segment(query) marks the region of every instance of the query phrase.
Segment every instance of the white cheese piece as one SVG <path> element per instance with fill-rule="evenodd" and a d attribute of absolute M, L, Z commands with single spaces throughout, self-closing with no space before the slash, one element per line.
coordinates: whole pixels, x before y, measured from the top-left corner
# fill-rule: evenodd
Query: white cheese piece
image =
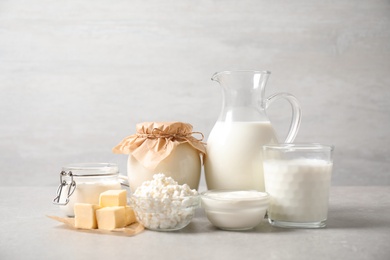
<path fill-rule="evenodd" d="M 99 229 L 108 230 L 112 230 L 116 228 L 120 228 L 126 226 L 126 211 L 124 206 L 115 206 L 111 207 L 105 207 L 100 209 L 96 211 L 96 215 L 97 223 Z"/>
<path fill-rule="evenodd" d="M 99 205 L 102 207 L 125 206 L 127 205 L 127 194 L 126 190 L 109 190 L 100 194 L 99 201 Z"/>
<path fill-rule="evenodd" d="M 135 222 L 136 222 L 136 218 L 135 214 L 133 210 L 130 206 L 125 206 L 125 226 L 129 225 Z"/>
<path fill-rule="evenodd" d="M 76 228 L 89 229 L 96 229 L 97 227 L 96 214 L 96 210 L 102 208 L 98 205 L 83 203 L 75 203 L 74 207 L 75 219 L 75 226 Z"/>

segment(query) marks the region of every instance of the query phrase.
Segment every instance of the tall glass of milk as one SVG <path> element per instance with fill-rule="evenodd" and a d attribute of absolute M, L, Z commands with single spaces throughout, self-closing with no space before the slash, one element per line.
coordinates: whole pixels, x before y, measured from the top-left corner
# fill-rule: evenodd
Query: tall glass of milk
<path fill-rule="evenodd" d="M 207 151 L 204 162 L 205 177 L 208 189 L 219 189 L 252 190 L 264 191 L 264 184 L 262 158 L 262 145 L 268 144 L 278 143 L 275 131 L 268 118 L 266 112 L 267 107 L 276 100 L 283 99 L 287 100 L 291 105 L 293 113 L 289 132 L 285 141 L 287 143 L 293 142 L 299 128 L 301 116 L 301 111 L 297 99 L 289 93 L 278 93 L 265 98 L 265 87 L 270 74 L 268 71 L 222 71 L 214 74 L 212 80 L 218 82 L 222 88 L 223 104 L 219 117 L 209 135 L 206 147 Z"/>
<path fill-rule="evenodd" d="M 332 158 L 334 147 L 320 144 L 280 144 L 278 145 L 267 145 L 263 146 L 263 161 L 265 185 L 265 189 L 270 197 L 270 202 L 268 210 L 268 217 L 270 224 L 282 227 L 311 228 L 318 228 L 325 227 L 328 213 L 328 204 L 333 162 Z"/>

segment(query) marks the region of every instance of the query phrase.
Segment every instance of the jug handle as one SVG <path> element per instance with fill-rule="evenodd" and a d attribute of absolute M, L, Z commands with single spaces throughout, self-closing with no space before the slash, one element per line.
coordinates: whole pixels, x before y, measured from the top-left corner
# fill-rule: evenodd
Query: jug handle
<path fill-rule="evenodd" d="M 300 106 L 298 101 L 296 97 L 288 93 L 277 93 L 272 95 L 266 99 L 266 103 L 265 106 L 266 110 L 274 101 L 281 99 L 285 99 L 290 103 L 292 110 L 292 118 L 288 134 L 284 142 L 287 143 L 292 143 L 294 140 L 298 132 L 300 126 L 301 120 L 301 115 L 302 115 Z"/>

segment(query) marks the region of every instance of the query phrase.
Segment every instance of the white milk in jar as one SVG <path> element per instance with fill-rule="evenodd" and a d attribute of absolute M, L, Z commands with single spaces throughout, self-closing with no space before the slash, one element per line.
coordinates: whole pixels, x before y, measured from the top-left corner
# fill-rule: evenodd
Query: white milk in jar
<path fill-rule="evenodd" d="M 201 172 L 201 159 L 197 150 L 193 149 L 193 147 L 187 143 L 184 143 L 177 146 L 168 157 L 163 160 L 153 169 L 147 169 L 130 154 L 128 158 L 127 168 L 130 190 L 133 192 L 145 182 L 153 179 L 154 174 L 161 173 L 172 178 L 181 185 L 188 184 L 191 189 L 198 189 Z"/>
<path fill-rule="evenodd" d="M 211 132 L 207 144 L 207 153 L 205 161 L 205 171 L 206 181 L 208 189 L 238 189 L 245 190 L 252 189 L 260 191 L 264 191 L 263 163 L 262 156 L 262 145 L 277 143 L 276 133 L 269 121 L 261 122 L 226 122 L 218 121 Z"/>
<path fill-rule="evenodd" d="M 60 207 L 63 212 L 68 216 L 74 216 L 74 203 L 80 203 L 99 204 L 99 197 L 102 192 L 109 190 L 117 190 L 121 189 L 121 185 L 117 179 L 109 181 L 93 180 L 84 180 L 76 179 L 76 188 L 73 194 L 70 196 L 69 201 L 66 205 Z"/>
<path fill-rule="evenodd" d="M 53 200 L 54 204 L 60 205 L 60 209 L 64 212 L 64 214 L 71 217 L 74 216 L 74 203 L 82 203 L 99 204 L 99 197 L 102 192 L 109 190 L 116 190 L 121 189 L 121 185 L 122 181 L 119 177 L 119 169 L 116 164 L 108 163 L 82 163 L 80 164 L 74 164 L 63 167 L 60 176 L 60 185 L 58 189 L 56 198 Z"/>
<path fill-rule="evenodd" d="M 113 153 L 129 154 L 127 164 L 127 172 L 131 192 L 134 192 L 145 181 L 152 180 L 154 174 L 161 173 L 176 180 L 180 185 L 187 184 L 193 189 L 198 189 L 201 172 L 201 158 L 207 150 L 204 146 L 202 133 L 192 131 L 193 127 L 191 124 L 180 122 L 144 122 L 136 125 L 136 133 L 123 139 L 118 145 L 113 148 Z M 194 135 L 198 135 L 201 138 L 195 138 Z"/>
<path fill-rule="evenodd" d="M 325 221 L 327 218 L 329 190 L 333 163 L 325 160 L 311 159 L 304 159 L 282 160 L 274 159 L 276 160 L 268 160 L 264 161 L 264 175 L 266 192 L 269 193 L 271 200 L 268 211 L 268 217 L 274 221 L 311 223 Z"/>

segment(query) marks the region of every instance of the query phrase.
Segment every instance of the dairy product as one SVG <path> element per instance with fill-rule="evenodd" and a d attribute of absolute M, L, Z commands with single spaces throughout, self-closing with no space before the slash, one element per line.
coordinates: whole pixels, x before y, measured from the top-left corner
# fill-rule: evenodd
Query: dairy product
<path fill-rule="evenodd" d="M 265 193 L 252 190 L 214 190 L 208 191 L 203 194 L 209 199 L 206 203 L 214 208 L 224 207 L 224 209 L 231 210 L 239 210 L 244 208 L 251 207 L 258 205 L 262 205 L 268 201 L 268 195 Z"/>
<path fill-rule="evenodd" d="M 134 211 L 132 208 L 126 205 L 125 208 L 125 224 L 126 226 L 131 224 L 137 221 L 136 220 L 136 219 Z"/>
<path fill-rule="evenodd" d="M 105 230 L 111 230 L 129 225 L 137 221 L 133 210 L 130 206 L 126 205 L 127 201 L 127 197 L 126 190 L 109 190 L 100 194 L 100 205 L 84 203 L 75 203 L 74 209 L 75 215 L 75 228 L 91 229 L 95 229 L 97 228 Z"/>
<path fill-rule="evenodd" d="M 126 214 L 125 207 L 123 206 L 116 206 L 112 207 L 105 207 L 97 210 L 96 213 L 97 224 L 99 229 L 108 230 L 112 230 L 116 228 L 120 228 L 126 226 Z"/>
<path fill-rule="evenodd" d="M 69 198 L 69 202 L 65 205 L 60 207 L 63 212 L 68 216 L 74 216 L 74 207 L 75 203 L 80 203 L 99 204 L 99 197 L 101 193 L 107 190 L 117 190 L 121 189 L 121 184 L 117 179 L 111 178 L 105 182 L 98 178 L 90 178 L 84 177 L 82 178 L 75 178 L 76 182 L 76 187 L 74 192 Z M 60 196 L 66 196 L 65 192 Z"/>
<path fill-rule="evenodd" d="M 101 193 L 99 199 L 99 205 L 102 207 L 121 206 L 125 206 L 127 203 L 127 194 L 126 190 L 108 190 L 106 191 Z"/>
<path fill-rule="evenodd" d="M 83 203 L 75 203 L 74 207 L 75 219 L 75 226 L 76 228 L 89 229 L 96 229 L 97 227 L 96 214 L 96 210 L 102 208 L 98 205 Z"/>
<path fill-rule="evenodd" d="M 255 191 L 240 191 L 213 190 L 202 193 L 202 206 L 205 210 L 206 216 L 212 224 L 222 229 L 231 230 L 243 230 L 250 229 L 258 225 L 264 218 L 268 206 L 269 198 L 267 193 Z"/>
<path fill-rule="evenodd" d="M 205 176 L 208 189 L 242 189 L 240 190 L 254 189 L 260 191 L 264 191 L 264 183 L 262 159 L 262 145 L 273 143 L 277 143 L 276 135 L 270 122 L 224 122 L 218 121 L 212 130 L 208 139 L 207 146 L 207 154 L 205 160 Z"/>
<path fill-rule="evenodd" d="M 201 161 L 199 153 L 189 143 L 184 143 L 177 146 L 168 157 L 163 160 L 152 170 L 146 168 L 140 163 L 130 154 L 128 158 L 127 169 L 129 185 L 132 192 L 134 192 L 137 187 L 141 186 L 143 182 L 152 180 L 154 174 L 163 173 L 167 176 L 171 177 L 181 185 L 188 184 L 193 189 L 197 189 L 199 184 L 201 172 Z"/>
<path fill-rule="evenodd" d="M 132 204 L 137 218 L 146 228 L 156 230 L 174 230 L 182 228 L 188 224 L 193 217 L 195 208 L 198 204 L 198 194 L 196 190 L 192 189 L 186 184 L 180 185 L 171 177 L 166 177 L 164 174 L 160 173 L 154 175 L 152 181 L 146 181 L 136 189 L 132 197 Z"/>
<path fill-rule="evenodd" d="M 293 222 L 308 223 L 321 222 L 327 220 L 329 190 L 333 163 L 324 160 L 310 159 L 276 160 L 268 160 L 264 161 L 264 169 L 265 187 L 271 198 L 270 205 L 268 211 L 270 221 Z"/>

